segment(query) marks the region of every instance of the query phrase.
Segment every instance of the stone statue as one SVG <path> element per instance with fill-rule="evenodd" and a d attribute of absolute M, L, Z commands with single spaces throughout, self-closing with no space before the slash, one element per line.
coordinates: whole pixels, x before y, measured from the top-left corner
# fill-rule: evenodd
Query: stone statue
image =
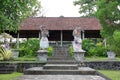
<path fill-rule="evenodd" d="M 81 29 L 82 28 L 78 27 L 74 29 L 73 32 L 74 40 L 72 44 L 73 44 L 73 48 L 74 52 L 78 52 L 82 51 L 82 46 L 81 33 Z"/>
<path fill-rule="evenodd" d="M 40 47 L 41 49 L 45 49 L 49 47 L 49 42 L 47 37 L 49 34 L 48 30 L 44 27 L 46 26 L 41 25 L 43 26 L 40 26 L 41 34 L 42 38 L 41 36 L 40 43 Z"/>

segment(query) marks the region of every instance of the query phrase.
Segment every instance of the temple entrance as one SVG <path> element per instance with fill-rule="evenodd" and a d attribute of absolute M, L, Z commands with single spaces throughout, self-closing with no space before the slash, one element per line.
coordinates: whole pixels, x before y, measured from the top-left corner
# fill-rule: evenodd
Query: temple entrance
<path fill-rule="evenodd" d="M 49 31 L 49 38 L 48 36 L 49 41 L 52 41 L 50 42 L 57 46 L 64 46 L 62 45 L 67 44 L 71 43 L 72 40 L 73 42 L 72 30 L 68 31 L 66 30 L 56 31 L 58 30 L 54 31 Z"/>

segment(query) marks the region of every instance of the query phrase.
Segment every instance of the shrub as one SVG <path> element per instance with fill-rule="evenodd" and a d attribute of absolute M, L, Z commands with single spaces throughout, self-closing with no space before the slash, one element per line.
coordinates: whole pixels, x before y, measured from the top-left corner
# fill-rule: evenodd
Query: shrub
<path fill-rule="evenodd" d="M 116 30 L 116 32 L 115 30 L 113 36 L 114 42 L 115 43 L 111 45 L 111 47 L 112 51 L 113 51 L 118 55 L 120 56 L 120 31 Z"/>
<path fill-rule="evenodd" d="M 19 56 L 21 57 L 26 56 L 31 57 L 36 56 L 36 52 L 39 48 L 39 39 L 33 38 L 34 39 L 29 39 L 26 41 L 22 43 L 20 43 L 20 55 Z"/>
<path fill-rule="evenodd" d="M 5 59 L 5 61 L 10 59 L 11 57 L 11 52 L 12 54 L 11 50 L 8 50 L 4 49 L 1 45 L 0 50 L 0 54 L 2 55 L 3 59 L 4 61 Z"/>
<path fill-rule="evenodd" d="M 102 42 L 98 42 L 97 44 L 96 42 L 96 47 L 95 47 L 97 54 L 96 52 L 96 56 L 107 56 L 107 47 L 104 46 Z"/>
<path fill-rule="evenodd" d="M 84 51 L 85 49 L 86 53 L 85 55 L 90 56 L 106 56 L 107 54 L 107 49 L 103 44 L 101 41 L 103 41 L 101 39 L 97 39 L 97 43 L 96 44 L 93 40 L 89 39 L 86 39 L 82 41 L 82 47 Z"/>
<path fill-rule="evenodd" d="M 50 46 L 47 48 L 48 54 L 48 56 L 51 57 L 53 52 L 53 48 L 54 47 Z"/>
<path fill-rule="evenodd" d="M 90 56 L 100 56 L 98 57 L 103 56 L 107 56 L 107 48 L 103 46 L 99 47 L 97 46 L 93 48 L 90 48 L 88 52 Z"/>
<path fill-rule="evenodd" d="M 93 55 L 90 53 L 94 51 L 95 44 L 93 40 L 89 39 L 84 39 L 82 42 L 82 49 L 86 51 L 86 54 L 84 55 L 91 56 Z M 90 48 L 91 50 L 89 53 Z"/>
<path fill-rule="evenodd" d="M 69 47 L 70 51 L 70 56 L 73 57 L 74 57 L 73 48 L 72 46 Z"/>

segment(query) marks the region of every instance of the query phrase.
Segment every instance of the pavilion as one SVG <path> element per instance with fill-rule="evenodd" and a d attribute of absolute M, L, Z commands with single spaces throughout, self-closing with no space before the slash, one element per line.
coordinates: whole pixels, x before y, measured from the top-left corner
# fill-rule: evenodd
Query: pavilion
<path fill-rule="evenodd" d="M 49 41 L 61 41 L 61 45 L 62 45 L 62 41 L 73 41 L 73 34 L 72 36 L 73 29 L 75 29 L 77 27 L 81 27 L 82 31 L 81 32 L 82 39 L 87 38 L 98 38 L 102 37 L 100 35 L 101 25 L 97 19 L 95 18 L 90 18 L 74 17 L 30 17 L 28 18 L 21 24 L 20 29 L 17 34 L 13 33 L 9 33 L 13 35 L 13 37 L 26 38 L 40 38 L 40 26 L 43 25 L 49 30 L 49 38 L 48 36 Z"/>

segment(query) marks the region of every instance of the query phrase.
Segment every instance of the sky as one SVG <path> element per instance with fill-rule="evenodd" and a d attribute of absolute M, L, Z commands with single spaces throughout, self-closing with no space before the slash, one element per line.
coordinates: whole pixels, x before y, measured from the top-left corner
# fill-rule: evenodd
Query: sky
<path fill-rule="evenodd" d="M 67 17 L 80 17 L 80 16 L 79 12 L 78 14 L 79 8 L 78 6 L 74 6 L 73 4 L 74 3 L 72 2 L 76 0 L 40 0 L 41 2 L 42 8 L 43 6 L 42 13 L 43 15 L 47 17 L 58 17 L 62 16 Z"/>

